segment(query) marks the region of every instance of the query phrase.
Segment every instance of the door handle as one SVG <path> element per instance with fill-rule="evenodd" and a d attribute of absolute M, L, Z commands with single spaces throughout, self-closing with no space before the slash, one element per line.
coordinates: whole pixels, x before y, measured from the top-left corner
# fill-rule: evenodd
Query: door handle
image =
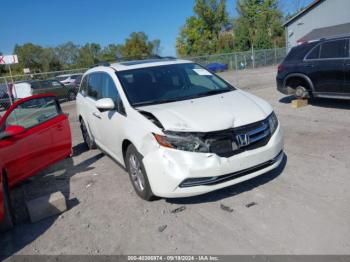
<path fill-rule="evenodd" d="M 305 64 L 304 67 L 308 67 L 311 68 L 315 66 L 312 64 Z"/>
<path fill-rule="evenodd" d="M 101 119 L 101 118 L 100 114 L 99 114 L 95 112 L 91 114 L 95 115 L 94 116 L 100 119 Z"/>

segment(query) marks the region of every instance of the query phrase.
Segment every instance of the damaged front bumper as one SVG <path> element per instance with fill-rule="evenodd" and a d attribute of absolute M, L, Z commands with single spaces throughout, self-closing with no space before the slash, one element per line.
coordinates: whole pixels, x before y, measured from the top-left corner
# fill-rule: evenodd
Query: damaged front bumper
<path fill-rule="evenodd" d="M 188 197 L 202 194 L 233 185 L 247 180 L 265 173 L 278 167 L 283 159 L 283 136 L 280 124 L 274 134 L 266 145 L 252 150 L 245 151 L 231 157 L 221 157 L 212 153 L 199 153 L 182 151 L 163 147 L 151 151 L 143 157 L 143 161 L 153 193 L 158 196 L 163 197 Z"/>

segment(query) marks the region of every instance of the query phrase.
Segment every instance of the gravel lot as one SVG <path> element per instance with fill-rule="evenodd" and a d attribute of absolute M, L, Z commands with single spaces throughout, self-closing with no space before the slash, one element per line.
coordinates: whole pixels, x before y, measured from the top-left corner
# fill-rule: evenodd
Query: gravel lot
<path fill-rule="evenodd" d="M 74 157 L 59 163 L 14 190 L 12 196 L 19 222 L 13 231 L 0 235 L 0 247 L 2 255 L 9 256 L 16 254 L 196 254 L 350 254 L 350 124 L 350 101 L 314 100 L 309 106 L 298 109 L 290 108 L 291 97 L 285 97 L 275 90 L 275 67 L 252 70 L 222 73 L 223 77 L 235 85 L 267 100 L 273 105 L 285 132 L 285 145 L 286 159 L 279 169 L 239 185 L 201 196 L 182 199 L 162 199 L 152 202 L 145 202 L 136 196 L 126 172 L 116 163 L 98 150 L 85 151 L 76 116 L 74 103 L 63 103 L 64 111 L 70 113 L 71 128 L 73 133 Z M 49 218 L 35 224 L 29 223 L 24 206 L 24 199 L 30 199 L 59 189 L 67 196 L 69 210 L 60 216 Z M 175 214 L 171 211 L 183 206 L 184 210 Z"/>

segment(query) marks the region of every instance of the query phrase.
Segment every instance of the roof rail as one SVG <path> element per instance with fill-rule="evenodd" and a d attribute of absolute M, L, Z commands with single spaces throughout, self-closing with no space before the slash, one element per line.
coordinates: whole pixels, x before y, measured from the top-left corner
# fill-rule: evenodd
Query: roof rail
<path fill-rule="evenodd" d="M 170 56 L 166 56 L 164 57 L 159 58 L 161 59 L 178 59 L 176 57 Z"/>
<path fill-rule="evenodd" d="M 341 34 L 337 34 L 329 36 L 323 37 L 319 40 L 328 40 L 340 38 L 348 38 L 350 37 L 350 33 L 343 33 Z"/>
<path fill-rule="evenodd" d="M 117 62 L 137 61 L 142 60 L 150 60 L 154 59 L 155 60 L 160 59 L 158 60 L 165 59 L 178 59 L 175 57 L 169 56 L 165 56 L 163 57 L 159 55 L 153 55 L 147 56 L 146 54 L 145 56 L 139 57 L 130 57 L 132 56 L 126 57 L 117 57 Z"/>
<path fill-rule="evenodd" d="M 307 40 L 305 40 L 302 38 L 297 41 L 301 44 L 308 43 L 310 43 L 320 41 L 331 40 L 335 40 L 345 38 L 349 38 L 350 36 L 349 32 L 344 34 L 339 34 L 335 35 L 327 36 L 320 37 Z"/>

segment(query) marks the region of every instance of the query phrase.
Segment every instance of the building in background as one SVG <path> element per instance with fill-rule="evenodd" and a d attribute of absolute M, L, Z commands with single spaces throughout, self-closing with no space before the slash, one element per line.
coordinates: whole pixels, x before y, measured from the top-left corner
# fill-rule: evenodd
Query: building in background
<path fill-rule="evenodd" d="M 286 44 L 287 50 L 302 42 L 328 37 L 342 36 L 343 35 L 350 34 L 350 0 L 315 0 L 311 4 L 287 21 L 284 25 L 286 32 Z"/>

